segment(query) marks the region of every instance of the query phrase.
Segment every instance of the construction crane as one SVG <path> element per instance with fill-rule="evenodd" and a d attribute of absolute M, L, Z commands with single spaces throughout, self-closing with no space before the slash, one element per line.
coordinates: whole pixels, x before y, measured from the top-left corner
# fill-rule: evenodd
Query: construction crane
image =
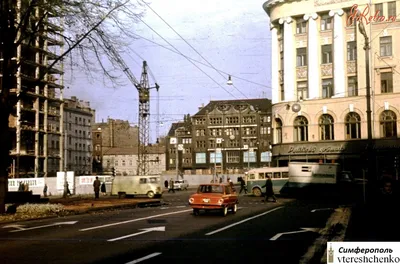
<path fill-rule="evenodd" d="M 138 92 L 139 96 L 138 127 L 139 127 L 138 140 L 138 150 L 137 171 L 137 175 L 148 175 L 149 169 L 149 155 L 147 148 L 149 144 L 150 134 L 150 89 L 156 89 L 157 93 L 159 90 L 159 86 L 156 82 L 154 87 L 149 87 L 148 69 L 147 62 L 143 61 L 142 73 L 141 75 L 140 82 L 137 80 L 119 53 L 112 44 L 108 37 L 99 29 L 97 31 L 103 42 L 106 47 L 113 57 L 113 58 L 119 65 L 130 81 L 136 88 Z"/>

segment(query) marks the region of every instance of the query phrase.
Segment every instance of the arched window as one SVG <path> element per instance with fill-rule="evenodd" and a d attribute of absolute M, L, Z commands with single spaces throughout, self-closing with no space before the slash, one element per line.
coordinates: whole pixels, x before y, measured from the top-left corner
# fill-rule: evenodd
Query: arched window
<path fill-rule="evenodd" d="M 382 138 L 395 137 L 397 136 L 397 119 L 396 115 L 393 111 L 389 110 L 386 110 L 381 113 L 380 118 L 380 130 L 381 136 Z"/>
<path fill-rule="evenodd" d="M 278 144 L 282 143 L 282 121 L 278 118 L 276 118 L 275 121 L 276 125 L 275 126 L 276 136 L 275 134 L 276 138 L 276 144 Z"/>
<path fill-rule="evenodd" d="M 308 120 L 303 116 L 297 116 L 294 121 L 294 141 L 308 141 Z"/>
<path fill-rule="evenodd" d="M 347 114 L 345 118 L 346 134 L 346 139 L 360 139 L 361 137 L 361 120 L 360 116 L 356 113 L 354 112 L 350 112 L 352 113 Z"/>
<path fill-rule="evenodd" d="M 320 117 L 319 121 L 320 137 L 321 140 L 334 140 L 334 120 L 332 116 L 328 114 L 324 114 Z"/>

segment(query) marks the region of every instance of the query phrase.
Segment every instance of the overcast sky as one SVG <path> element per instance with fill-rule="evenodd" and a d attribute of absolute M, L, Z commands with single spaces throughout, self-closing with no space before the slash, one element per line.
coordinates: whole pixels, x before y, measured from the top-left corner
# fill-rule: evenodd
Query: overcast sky
<path fill-rule="evenodd" d="M 143 20 L 147 25 L 141 22 L 135 25 L 136 31 L 141 38 L 132 41 L 131 48 L 134 52 L 124 56 L 125 61 L 138 80 L 140 79 L 142 58 L 146 60 L 154 78 L 150 77 L 151 86 L 155 81 L 160 85 L 159 116 L 160 123 L 159 131 L 161 136 L 166 134 L 172 122 L 182 120 L 184 114 L 195 114 L 202 103 L 206 104 L 211 100 L 258 98 L 271 98 L 270 79 L 270 43 L 269 20 L 261 5 L 266 1 L 252 0 L 154 0 L 148 2 L 155 13 L 147 7 Z M 138 123 L 138 93 L 126 78 L 126 86 L 115 89 L 103 87 L 102 81 L 91 83 L 84 78 L 76 76 L 72 79 L 66 78 L 66 85 L 70 88 L 65 92 L 68 97 L 74 95 L 83 100 L 90 101 L 92 108 L 96 109 L 96 122 L 109 118 L 128 120 L 134 124 Z M 152 100 L 150 105 L 151 111 L 151 142 L 155 141 L 155 127 L 157 123 L 157 100 Z M 235 87 L 225 84 L 230 73 Z M 151 91 L 152 98 L 156 99 L 156 91 Z M 196 61 L 191 62 L 180 53 Z M 166 21 L 173 29 L 168 26 L 162 19 Z M 189 47 L 185 40 L 194 48 Z"/>

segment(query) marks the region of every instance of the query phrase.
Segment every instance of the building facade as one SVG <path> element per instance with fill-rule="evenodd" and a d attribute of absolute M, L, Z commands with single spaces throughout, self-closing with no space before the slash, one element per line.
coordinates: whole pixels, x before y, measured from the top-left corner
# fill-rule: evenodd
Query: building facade
<path fill-rule="evenodd" d="M 274 166 L 285 166 L 290 161 L 340 162 L 348 170 L 359 176 L 366 162 L 363 157 L 367 148 L 374 151 L 374 160 L 368 162 L 376 163 L 377 174 L 383 170 L 394 170 L 393 165 L 400 148 L 399 136 L 400 94 L 400 75 L 396 66 L 399 62 L 400 50 L 400 23 L 396 17 L 400 6 L 400 1 L 358 1 L 344 0 L 340 1 L 322 0 L 288 1 L 269 0 L 262 6 L 270 18 L 271 26 L 272 77 L 273 147 Z M 368 129 L 368 101 L 371 111 L 371 129 Z M 369 101 L 367 94 L 369 86 L 371 97 Z M 358 28 L 364 25 L 365 32 Z M 368 131 L 371 135 L 368 141 Z"/>
<path fill-rule="evenodd" d="M 79 100 L 74 96 L 69 99 L 65 99 L 64 106 L 64 134 L 66 139 L 65 144 L 62 149 L 65 154 L 65 162 L 63 170 L 74 171 L 76 175 L 88 175 L 92 173 L 92 126 L 94 119 L 95 111 L 90 108 L 90 102 Z M 55 143 L 52 141 L 51 146 Z"/>
<path fill-rule="evenodd" d="M 38 6 L 33 14 L 37 17 L 29 18 L 33 21 L 41 21 L 38 28 L 33 41 L 24 41 L 18 42 L 15 61 L 20 64 L 16 73 L 14 82 L 15 87 L 10 90 L 10 95 L 15 96 L 17 102 L 12 113 L 9 118 L 9 125 L 11 132 L 12 147 L 10 154 L 12 160 L 9 176 L 14 178 L 27 177 L 44 177 L 51 176 L 53 166 L 60 167 L 62 156 L 60 149 L 62 142 L 61 134 L 62 134 L 63 81 L 62 60 L 54 65 L 51 70 L 47 68 L 59 57 L 61 48 L 63 44 L 60 33 L 62 29 L 59 22 L 59 18 L 49 15 Z M 24 4 L 19 1 L 15 1 L 16 18 L 25 15 L 20 13 L 23 8 L 16 8 Z M 49 145 L 48 142 L 54 142 L 54 145 Z M 25 27 L 17 27 L 21 31 Z M 0 60 L 3 54 L 0 50 Z M 18 32 L 22 35 L 27 32 Z"/>
<path fill-rule="evenodd" d="M 93 145 L 93 172 L 98 173 L 104 172 L 103 167 L 103 156 L 107 154 L 109 149 L 116 148 L 127 148 L 131 149 L 138 147 L 138 133 L 139 131 L 138 126 L 133 126 L 127 121 L 115 119 L 108 118 L 107 122 L 96 123 L 92 125 Z"/>
<path fill-rule="evenodd" d="M 138 152 L 138 148 L 125 148 L 117 147 L 115 148 L 111 148 L 104 154 L 102 159 L 103 163 L 102 165 L 105 172 L 111 172 L 114 168 L 116 176 L 131 176 L 137 175 L 138 167 L 137 169 Z M 165 147 L 157 145 L 153 145 L 146 148 L 148 152 L 149 170 L 148 175 L 160 175 L 165 169 Z"/>
<path fill-rule="evenodd" d="M 247 99 L 245 100 L 235 100 L 211 101 L 205 106 L 200 108 L 198 112 L 191 117 L 186 116 L 184 122 L 180 123 L 174 124 L 168 134 L 169 140 L 167 140 L 167 170 L 174 170 L 176 167 L 176 160 L 178 160 L 178 169 L 186 174 L 211 174 L 215 172 L 219 174 L 226 174 L 241 173 L 250 168 L 266 166 L 270 166 L 270 146 L 272 141 L 271 118 L 271 102 L 267 99 Z"/>

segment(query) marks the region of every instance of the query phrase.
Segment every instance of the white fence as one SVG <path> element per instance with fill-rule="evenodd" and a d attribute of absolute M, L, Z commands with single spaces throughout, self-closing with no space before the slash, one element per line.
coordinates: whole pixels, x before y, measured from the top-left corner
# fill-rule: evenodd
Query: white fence
<path fill-rule="evenodd" d="M 28 178 L 8 179 L 8 191 L 18 191 L 19 182 L 28 183 L 29 187 L 29 191 L 33 191 L 33 194 L 38 194 L 43 195 L 43 189 L 46 182 L 48 188 L 47 193 L 50 197 L 50 195 L 63 195 L 63 188 L 60 188 L 60 179 L 56 177 L 49 177 L 45 178 Z M 88 175 L 83 176 L 77 176 L 73 177 L 74 183 L 69 183 L 71 194 L 94 194 L 93 186 L 93 182 L 96 176 Z M 183 177 L 179 175 L 179 179 L 183 179 L 187 180 L 189 184 L 189 188 L 194 187 L 200 184 L 205 183 L 210 183 L 213 179 L 214 175 L 183 175 Z M 100 182 L 105 182 L 106 186 L 106 192 L 111 194 L 112 176 L 102 176 L 98 175 Z M 228 175 L 217 175 L 223 178 L 223 182 L 227 182 L 228 177 L 235 183 L 237 182 L 237 178 L 244 175 L 240 174 L 232 174 Z M 177 179 L 176 175 L 161 175 L 162 186 L 164 181 L 172 179 L 175 180 Z M 68 181 L 71 179 L 69 177 Z"/>

